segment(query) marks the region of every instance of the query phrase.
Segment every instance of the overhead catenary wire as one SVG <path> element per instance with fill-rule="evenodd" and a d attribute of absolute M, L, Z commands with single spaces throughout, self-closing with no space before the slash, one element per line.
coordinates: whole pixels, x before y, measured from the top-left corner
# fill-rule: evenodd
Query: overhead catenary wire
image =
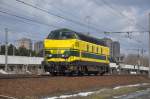
<path fill-rule="evenodd" d="M 54 27 L 57 28 L 55 27 L 59 28 L 61 27 L 57 26 L 56 26 L 43 23 L 32 19 L 27 18 L 13 14 L 5 11 L 1 11 L 0 9 L 0 13 L 6 14 L 11 16 L 18 17 L 16 18 L 22 19 L 36 23 L 48 26 Z M 104 31 L 104 34 L 119 33 L 119 34 L 122 33 L 127 33 L 125 34 L 129 33 L 138 32 L 142 33 L 145 32 L 150 32 L 148 31 L 124 31 L 120 32 L 116 31 L 117 32 L 113 31 Z"/>
<path fill-rule="evenodd" d="M 63 9 L 64 8 L 59 8 L 58 6 L 54 5 L 53 5 L 49 3 L 44 0 L 39 0 L 41 1 L 45 3 L 46 3 L 54 8 L 58 11 L 66 14 L 71 16 L 75 18 L 80 18 L 75 14 L 74 14 L 73 10 L 72 13 Z M 49 1 L 50 0 L 48 0 L 48 1 Z M 61 5 L 61 7 L 62 7 L 62 6 Z"/>
<path fill-rule="evenodd" d="M 71 16 L 77 19 L 80 19 L 80 17 L 76 15 L 74 11 L 71 11 L 72 13 L 69 12 L 69 11 L 64 10 L 63 8 L 59 8 L 58 6 L 50 5 L 50 3 L 48 3 L 49 5 L 52 6 L 54 9 L 56 9 L 56 11 L 58 11 L 64 14 L 63 14 Z M 90 22 L 90 25 L 94 26 L 94 27 L 103 27 L 93 23 L 94 23 Z M 85 22 L 82 19 L 77 21 Z M 47 3 L 47 2 L 45 2 L 45 0 L 41 0 L 43 2 Z M 87 25 L 87 28 L 89 28 L 89 26 Z M 83 17 L 86 18 L 87 16 Z M 61 7 L 63 7 L 61 6 Z M 74 14 L 73 13 L 74 13 Z M 89 15 L 88 15 L 89 16 Z"/>
<path fill-rule="evenodd" d="M 56 14 L 52 13 L 46 10 L 20 0 L 16 0 L 16 1 L 20 2 L 26 5 L 27 5 L 34 8 L 45 12 L 58 17 L 64 19 L 64 20 L 72 21 L 72 22 L 77 22 L 72 20 L 69 20 L 67 18 L 64 17 Z M 111 33 L 131 33 L 131 32 L 148 32 L 148 31 L 111 32 Z M 35 20 L 32 20 L 32 19 L 27 19 L 27 18 L 21 17 L 19 16 L 20 18 L 23 18 L 29 20 L 29 21 L 36 21 L 36 22 L 41 24 L 41 22 L 39 22 Z M 90 28 L 91 26 L 84 24 L 87 28 Z M 59 26 L 50 25 L 54 27 L 58 27 L 59 28 Z M 109 32 L 103 31 L 104 33 L 109 33 Z M 79 23 L 80 25 L 83 25 L 83 23 Z M 99 29 L 97 29 L 94 27 L 96 30 L 99 30 Z M 16 14 L 15 16 L 19 17 Z M 106 1 L 104 1 L 105 3 Z M 122 14 L 123 16 L 124 14 Z M 46 24 L 47 26 L 48 24 Z M 103 1 L 103 0 L 102 0 Z M 112 8 L 112 7 L 111 7 Z M 7 13 L 8 14 L 8 13 Z M 121 13 L 120 13 L 121 14 Z M 12 15 L 12 14 L 11 14 Z M 13 15 L 14 16 L 14 15 Z M 43 23 L 42 23 L 43 24 Z M 45 24 L 45 23 L 44 23 Z"/>
<path fill-rule="evenodd" d="M 90 27 L 88 28 L 92 29 L 96 31 L 101 32 L 104 31 L 97 28 L 90 25 L 91 26 L 88 26 L 88 25 L 75 20 L 62 16 L 58 14 L 56 14 L 47 10 L 33 5 L 29 3 L 25 2 L 21 0 L 14 0 L 21 3 L 25 5 L 36 9 L 46 13 L 53 16 L 60 18 L 73 23 L 79 25 L 83 27 L 83 26 L 87 28 Z"/>
<path fill-rule="evenodd" d="M 127 33 L 129 32 L 116 32 L 118 33 L 114 32 L 112 34 L 117 33 L 115 34 L 119 34 L 119 36 L 119 37 L 123 38 L 129 38 L 130 40 L 134 40 L 134 41 L 138 43 L 136 44 L 142 44 L 143 45 L 142 41 L 138 40 L 132 36 Z M 107 36 L 108 35 L 111 35 L 111 32 L 109 33 L 103 33 Z M 123 33 L 124 34 L 128 34 L 126 35 L 120 35 L 121 34 Z M 118 39 L 121 40 L 120 38 Z M 144 30 L 143 32 L 145 32 Z M 136 30 L 136 32 L 137 32 L 137 31 Z M 114 35 L 112 35 L 112 36 L 113 36 Z M 107 37 L 106 36 L 106 38 L 107 38 Z M 111 37 L 110 36 L 110 38 L 111 38 Z"/>
<path fill-rule="evenodd" d="M 123 34 L 127 34 L 127 36 L 126 37 L 135 41 L 138 43 L 141 43 L 143 46 L 144 42 L 143 44 L 141 40 L 138 40 L 130 36 L 132 35 L 129 35 L 135 33 L 133 34 L 137 33 L 141 33 L 140 34 L 146 33 L 145 34 L 149 32 L 150 31 L 128 31 L 116 32 L 114 31 L 110 32 L 106 31 L 108 32 L 104 32 L 104 34 L 120 34 L 118 35 Z"/>
<path fill-rule="evenodd" d="M 22 16 L 15 15 L 8 12 L 5 12 L 5 11 L 0 11 L 0 13 L 6 14 L 10 16 L 16 17 L 20 19 L 26 20 L 26 21 L 19 20 L 19 22 L 21 22 L 21 23 L 30 24 L 27 22 L 26 21 L 30 21 L 35 23 L 37 23 L 37 21 L 34 20 L 33 22 L 32 19 L 28 19 L 29 18 L 21 17 Z M 33 35 L 27 32 L 25 33 L 25 32 L 24 33 L 22 32 L 20 33 L 20 30 L 19 33 L 18 32 L 16 32 L 16 30 L 14 30 L 12 28 L 9 28 L 9 29 L 11 32 L 9 32 L 10 33 L 10 36 L 12 34 L 14 35 L 14 32 L 16 34 L 17 33 L 17 35 L 27 36 L 26 37 L 32 37 L 32 40 L 33 38 L 37 37 L 37 38 L 42 37 L 38 35 Z M 1 24 L 0 25 L 3 25 L 8 27 L 11 27 L 7 25 Z M 48 24 L 46 26 L 50 27 Z M 38 24 L 41 24 L 41 23 L 38 22 Z M 42 23 L 42 26 L 43 24 L 45 25 L 44 23 Z M 13 28 L 14 28 L 14 27 Z M 12 32 L 13 31 L 13 32 Z M 23 33 L 23 34 L 22 34 Z"/>
<path fill-rule="evenodd" d="M 128 21 L 129 24 L 131 21 L 134 22 L 134 20 L 130 18 L 129 18 L 124 14 L 113 6 L 109 4 L 106 0 L 101 0 L 103 3 L 104 4 L 115 12 L 119 14 L 117 15 L 119 15 L 126 18 Z M 144 27 L 139 24 L 134 24 L 140 27 L 144 30 L 145 30 L 145 27 Z M 98 2 L 97 4 L 99 4 Z"/>
<path fill-rule="evenodd" d="M 10 12 L 18 14 L 18 11 L 15 10 L 15 11 L 13 9 L 18 9 L 18 7 L 16 5 L 8 4 L 8 3 L 5 3 L 3 4 L 4 7 L 0 7 L 1 10 L 1 8 Z M 62 27 L 68 27 L 68 28 L 72 28 L 73 26 L 65 24 L 65 26 Z M 25 14 L 26 17 L 28 14 L 27 13 L 24 13 L 24 11 L 20 11 L 23 12 L 23 15 Z M 60 23 L 60 21 L 57 21 L 57 22 L 55 21 L 55 24 L 59 24 Z M 37 18 L 39 18 L 39 16 L 37 16 Z M 48 25 L 49 23 L 47 23 L 47 21 L 46 22 Z M 4 6 L 5 4 L 6 6 Z M 8 6 L 10 7 L 8 8 Z M 34 17 L 36 17 L 35 15 Z M 40 21 L 43 22 L 43 21 Z M 29 14 L 29 15 L 31 15 Z M 40 17 L 40 18 L 42 18 Z M 5 9 L 4 8 L 5 8 Z M 11 8 L 11 9 L 10 8 Z M 40 15 L 41 16 L 41 15 Z M 48 19 L 47 19 L 48 20 Z M 50 24 L 51 24 L 51 23 Z M 59 25 L 58 25 L 59 26 Z"/>
<path fill-rule="evenodd" d="M 27 21 L 31 21 L 32 20 L 33 21 L 31 18 L 30 20 Z M 40 25 L 41 23 L 42 22 L 38 22 Z M 118 33 L 116 32 L 110 32 L 113 33 Z M 22 0 L 18 0 L 16 1 L 20 1 Z M 15 17 L 17 16 L 19 15 L 15 15 Z M 122 32 L 117 32 L 120 33 Z M 128 33 L 130 32 L 125 32 Z M 37 20 L 33 20 L 35 21 Z M 36 22 L 34 22 L 36 23 L 38 23 Z M 6 13 L 5 12 L 5 14 L 6 14 Z M 8 14 L 8 13 L 7 12 L 7 14 Z M 13 16 L 14 16 L 14 15 L 13 14 Z M 28 18 L 27 17 L 27 19 L 28 19 Z M 26 20 L 26 19 L 25 18 L 25 20 Z M 49 26 L 49 25 L 48 24 L 48 26 Z M 56 27 L 57 27 L 57 26 L 56 25 Z M 59 28 L 59 27 L 58 26 L 58 28 Z M 136 30 L 136 32 L 137 32 L 137 31 Z M 139 32 L 139 31 L 138 30 L 138 32 Z M 141 32 L 141 31 L 140 30 L 140 32 Z M 145 32 L 145 31 L 144 30 L 144 32 Z"/>
<path fill-rule="evenodd" d="M 149 32 L 147 31 L 127 31 L 125 32 L 110 32 L 113 33 L 125 33 L 138 32 Z M 36 21 L 35 23 L 37 23 Z M 41 24 L 40 22 L 39 24 Z M 18 16 L 18 15 L 17 14 L 17 16 Z M 26 20 L 26 19 L 25 18 L 25 20 Z M 32 19 L 31 18 L 31 20 L 32 20 Z M 28 21 L 29 21 L 29 20 L 28 19 Z"/>
<path fill-rule="evenodd" d="M 123 33 L 127 34 L 132 33 L 146 33 L 150 31 L 137 31 L 131 30 L 133 31 L 106 31 L 103 33 L 107 34 L 116 33 L 116 34 L 119 33 L 119 34 Z"/>
<path fill-rule="evenodd" d="M 41 24 L 33 22 L 31 24 L 31 21 L 27 21 L 24 19 L 20 19 L 22 18 L 15 17 L 11 15 L 6 14 L 4 13 L 0 13 L 0 17 L 5 17 L 6 19 L 6 15 L 8 15 L 9 19 L 12 19 L 13 20 L 17 18 L 18 19 L 16 21 L 21 23 L 28 24 L 32 25 L 32 27 L 34 23 L 34 27 L 36 24 L 36 26 L 41 25 L 45 26 L 46 25 Z M 3 24 L 0 23 L 0 25 L 9 27 L 9 25 Z M 48 26 L 46 26 L 46 27 L 50 27 Z"/>
<path fill-rule="evenodd" d="M 54 5 L 55 9 L 57 9 L 59 12 L 63 13 L 64 15 L 67 14 L 67 15 L 72 15 L 72 17 L 74 17 L 75 19 L 80 19 L 78 16 L 73 15 L 73 14 L 69 13 L 70 12 L 64 11 L 63 9 L 60 9 L 60 8 L 56 7 Z M 6 9 L 3 10 L 8 10 L 9 11 L 8 9 L 10 8 L 7 7 L 8 6 L 12 8 L 13 7 L 13 9 L 19 9 L 10 4 L 5 3 L 6 6 Z M 69 25 L 65 24 L 66 27 L 70 28 L 70 29 L 73 29 L 74 26 L 70 24 Z M 93 27 L 101 27 L 101 26 L 98 26 L 94 24 L 90 24 L 93 25 Z M 44 2 L 44 0 L 41 0 L 42 2 L 46 3 L 46 2 Z M 48 2 L 48 5 L 52 6 Z M 13 11 L 13 13 L 18 13 L 18 12 L 15 12 Z M 54 23 L 57 24 L 59 21 Z M 44 10 L 47 10 L 47 9 L 44 9 Z M 80 21 L 82 23 L 81 19 Z M 85 26 L 82 26 L 82 27 L 85 27 Z M 96 31 L 98 31 L 97 29 Z M 34 9 L 37 10 L 37 9 Z M 12 11 L 10 10 L 10 11 Z M 4 5 L 4 4 L 3 4 Z M 25 6 L 26 6 L 26 5 Z M 50 12 L 50 11 L 49 11 Z M 45 13 L 45 12 L 44 12 Z M 47 14 L 47 13 L 46 13 Z M 81 26 L 81 25 L 80 25 Z M 88 25 L 87 26 L 88 26 Z M 64 27 L 63 27 L 64 28 Z M 98 28 L 97 28 L 98 29 Z M 94 29 L 93 30 L 94 30 Z"/>
<path fill-rule="evenodd" d="M 2 13 L 12 16 L 22 19 L 29 21 L 36 22 L 34 23 L 42 24 L 48 26 L 60 28 L 61 27 L 56 26 L 43 23 L 42 23 L 38 21 L 27 18 L 13 14 L 5 11 L 1 11 L 0 9 L 0 13 Z M 106 33 L 120 33 L 118 34 L 123 33 L 127 33 L 140 32 L 149 32 L 147 31 L 129 31 L 125 32 L 103 32 Z"/>
<path fill-rule="evenodd" d="M 9 27 L 9 32 L 10 37 L 9 38 L 13 37 L 11 38 L 16 39 L 19 39 L 21 37 L 27 37 L 33 40 L 38 40 L 36 39 L 41 38 L 42 36 L 38 35 L 32 35 L 34 34 L 30 32 L 30 33 L 27 31 L 18 31 L 17 29 L 17 31 L 13 29 L 13 27 L 10 28 L 10 26 L 6 25 L 4 26 Z M 14 38 L 14 35 L 18 35 L 17 36 Z M 45 36 L 43 35 L 43 37 L 44 39 L 46 35 Z M 13 41 L 8 40 L 11 42 Z M 1 23 L 0 26 L 2 25 Z M 1 30 L 0 32 L 2 32 Z M 39 40 L 40 40 L 41 39 L 39 39 Z M 3 40 L 3 42 L 4 42 L 4 41 Z"/>
<path fill-rule="evenodd" d="M 105 30 L 104 34 L 127 34 L 127 37 L 131 39 L 132 39 L 134 38 L 130 36 L 130 34 L 135 33 L 148 33 L 150 31 L 128 31 L 116 32 L 115 31 L 109 32 L 108 31 L 106 32 Z M 136 42 L 141 43 L 141 41 L 134 39 Z"/>
<path fill-rule="evenodd" d="M 16 17 L 20 19 L 22 19 L 36 23 L 48 26 L 48 27 L 61 28 L 60 26 L 56 26 L 54 25 L 48 24 L 35 20 L 27 18 L 14 14 L 7 11 L 2 10 L 4 11 L 0 10 L 0 13 L 6 14 L 12 16 Z"/>

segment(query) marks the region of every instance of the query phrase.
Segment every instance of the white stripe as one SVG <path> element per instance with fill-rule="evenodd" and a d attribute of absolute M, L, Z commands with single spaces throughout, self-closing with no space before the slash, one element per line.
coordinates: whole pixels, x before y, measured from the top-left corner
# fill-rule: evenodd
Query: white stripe
<path fill-rule="evenodd" d="M 4 96 L 6 95 L 0 95 L 0 97 L 12 99 L 18 99 L 14 97 Z"/>

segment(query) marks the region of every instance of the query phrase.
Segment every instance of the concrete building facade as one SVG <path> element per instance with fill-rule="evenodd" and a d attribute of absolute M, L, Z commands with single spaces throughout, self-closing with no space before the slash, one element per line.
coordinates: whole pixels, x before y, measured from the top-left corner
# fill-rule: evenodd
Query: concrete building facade
<path fill-rule="evenodd" d="M 102 40 L 105 42 L 106 46 L 110 48 L 110 54 L 112 57 L 112 43 L 113 41 L 109 38 L 103 38 Z"/>
<path fill-rule="evenodd" d="M 112 55 L 110 56 L 114 57 L 118 62 L 120 58 L 120 43 L 118 41 L 114 41 L 114 43 L 113 41 L 111 45 Z"/>
<path fill-rule="evenodd" d="M 39 42 L 35 42 L 34 45 L 34 52 L 35 50 L 37 54 L 38 53 L 43 50 L 43 41 L 37 41 Z"/>
<path fill-rule="evenodd" d="M 22 47 L 23 47 L 29 50 L 32 50 L 32 43 L 31 39 L 26 38 L 22 38 L 16 41 L 16 46 L 17 48 Z"/>
<path fill-rule="evenodd" d="M 118 41 L 114 41 L 109 38 L 103 38 L 102 40 L 105 42 L 106 46 L 110 48 L 110 56 L 116 59 L 116 61 L 119 60 L 120 56 L 120 43 Z"/>

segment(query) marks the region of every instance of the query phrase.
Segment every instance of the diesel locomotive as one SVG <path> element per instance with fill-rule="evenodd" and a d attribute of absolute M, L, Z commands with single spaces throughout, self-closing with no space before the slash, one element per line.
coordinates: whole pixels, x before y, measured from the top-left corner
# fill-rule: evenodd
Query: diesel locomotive
<path fill-rule="evenodd" d="M 47 38 L 44 41 L 44 47 L 45 57 L 43 62 L 42 63 L 43 66 L 45 71 L 50 73 L 52 75 L 89 75 L 93 74 L 95 75 L 99 74 L 102 75 L 109 72 L 109 48 L 105 46 L 105 44 L 101 39 L 95 38 L 85 34 L 76 32 L 68 29 L 56 29 L 58 30 L 51 31 Z"/>

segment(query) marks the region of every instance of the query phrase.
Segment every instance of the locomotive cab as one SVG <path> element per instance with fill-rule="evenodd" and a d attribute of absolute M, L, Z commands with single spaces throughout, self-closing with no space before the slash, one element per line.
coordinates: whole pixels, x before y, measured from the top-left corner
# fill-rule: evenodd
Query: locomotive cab
<path fill-rule="evenodd" d="M 68 31 L 60 32 L 56 32 L 58 31 L 53 32 L 53 31 L 48 35 L 47 39 L 45 39 L 44 43 L 45 53 L 46 57 L 45 57 L 49 63 L 50 62 L 52 61 L 59 62 L 63 62 L 61 61 L 67 62 L 69 61 L 68 58 L 73 55 L 79 55 L 79 52 L 78 54 L 75 48 L 76 40 L 78 38 L 76 34 L 72 32 L 66 32 Z"/>

